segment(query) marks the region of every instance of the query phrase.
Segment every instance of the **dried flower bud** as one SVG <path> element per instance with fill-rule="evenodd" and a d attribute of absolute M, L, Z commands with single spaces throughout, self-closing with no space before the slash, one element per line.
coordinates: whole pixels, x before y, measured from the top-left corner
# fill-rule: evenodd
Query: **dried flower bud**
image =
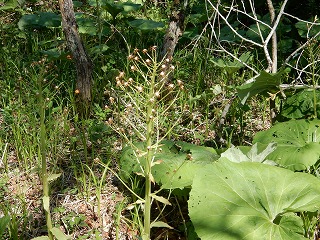
<path fill-rule="evenodd" d="M 151 98 L 150 99 L 149 101 L 152 103 L 155 102 L 155 98 L 153 97 Z"/>
<path fill-rule="evenodd" d="M 142 51 L 145 55 L 148 51 L 147 49 L 143 49 Z"/>
<path fill-rule="evenodd" d="M 177 80 L 177 84 L 180 86 L 184 84 L 183 83 L 181 80 Z"/>
<path fill-rule="evenodd" d="M 160 75 L 163 76 L 165 75 L 165 72 L 162 71 L 161 73 L 160 71 Z"/>
<path fill-rule="evenodd" d="M 119 77 L 122 78 L 124 77 L 125 73 L 123 71 L 119 73 Z"/>
<path fill-rule="evenodd" d="M 117 88 L 118 87 L 122 85 L 120 80 L 119 79 L 116 83 Z"/>
<path fill-rule="evenodd" d="M 147 65 L 150 65 L 151 64 L 151 60 L 150 59 L 146 59 L 145 61 Z"/>
<path fill-rule="evenodd" d="M 115 79 L 117 80 L 115 81 L 119 81 L 120 79 L 120 77 L 118 75 Z"/>
<path fill-rule="evenodd" d="M 134 58 L 135 61 L 138 61 L 139 59 L 138 55 L 137 57 L 136 55 Z"/>
<path fill-rule="evenodd" d="M 128 57 L 129 60 L 132 60 L 134 57 L 131 53 Z"/>
<path fill-rule="evenodd" d="M 137 88 L 138 92 L 142 92 L 143 91 L 143 87 L 141 86 L 137 86 Z"/>
<path fill-rule="evenodd" d="M 136 66 L 133 65 L 129 68 L 133 71 L 137 70 Z"/>
<path fill-rule="evenodd" d="M 125 82 L 123 83 L 124 87 L 128 87 L 129 85 L 129 83 L 127 82 Z"/>
<path fill-rule="evenodd" d="M 109 108 L 108 104 L 107 106 L 106 104 L 104 107 L 105 110 L 108 110 Z"/>
<path fill-rule="evenodd" d="M 161 68 L 163 69 L 167 68 L 167 65 L 163 64 L 162 64 Z"/>
<path fill-rule="evenodd" d="M 112 97 L 110 97 L 109 100 L 111 104 L 113 104 L 115 99 Z"/>
<path fill-rule="evenodd" d="M 168 87 L 170 90 L 174 89 L 174 83 L 173 85 L 172 83 L 168 85 Z"/>
<path fill-rule="evenodd" d="M 171 59 L 167 58 L 164 60 L 168 63 L 171 61 L 169 60 Z"/>
<path fill-rule="evenodd" d="M 158 90 L 156 93 L 155 91 L 155 96 L 156 98 L 160 98 L 160 92 Z"/>
<path fill-rule="evenodd" d="M 134 108 L 133 107 L 131 103 L 129 103 L 128 105 L 127 103 L 127 108 L 130 109 Z"/>
<path fill-rule="evenodd" d="M 78 90 L 77 88 L 75 91 L 75 94 L 79 94 L 80 92 L 79 88 Z"/>
<path fill-rule="evenodd" d="M 134 53 L 136 53 L 140 51 L 138 50 L 140 49 L 136 48 L 134 49 Z"/>
<path fill-rule="evenodd" d="M 152 51 L 156 51 L 157 47 L 158 46 L 152 46 L 151 49 Z"/>
<path fill-rule="evenodd" d="M 152 113 L 155 114 L 156 112 L 156 110 L 154 109 L 152 109 Z"/>
<path fill-rule="evenodd" d="M 172 64 L 170 67 L 171 70 L 174 70 L 175 68 L 174 64 L 173 66 Z"/>
<path fill-rule="evenodd" d="M 129 85 L 130 84 L 133 82 L 133 78 L 129 78 L 128 81 Z"/>

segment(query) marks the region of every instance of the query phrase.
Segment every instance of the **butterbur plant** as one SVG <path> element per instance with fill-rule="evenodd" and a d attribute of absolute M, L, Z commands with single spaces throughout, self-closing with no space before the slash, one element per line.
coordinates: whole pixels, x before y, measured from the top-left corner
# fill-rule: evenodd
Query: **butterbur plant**
<path fill-rule="evenodd" d="M 141 169 L 141 173 L 145 179 L 145 194 L 143 204 L 144 214 L 144 224 L 142 232 L 142 239 L 146 240 L 150 238 L 150 229 L 153 227 L 170 227 L 166 223 L 157 221 L 151 222 L 151 205 L 154 200 L 159 201 L 166 205 L 171 204 L 168 200 L 157 195 L 152 190 L 152 185 L 154 181 L 151 171 L 152 166 L 161 162 L 153 160 L 156 153 L 161 151 L 161 142 L 173 128 L 167 129 L 165 133 L 160 136 L 160 130 L 170 109 L 176 101 L 180 92 L 183 88 L 183 82 L 179 80 L 175 83 L 171 82 L 171 75 L 174 70 L 171 59 L 167 58 L 158 60 L 157 47 L 154 46 L 149 49 L 143 49 L 142 51 L 135 49 L 128 57 L 130 65 L 131 76 L 126 76 L 125 72 L 120 72 L 116 79 L 116 86 L 123 92 L 123 96 L 119 98 L 119 103 L 125 107 L 124 111 L 118 114 L 118 122 L 122 123 L 126 127 L 115 126 L 115 119 L 109 119 L 108 123 L 112 125 L 116 130 L 135 151 L 135 155 Z M 135 147 L 131 136 L 138 136 L 140 140 L 145 143 L 142 150 Z M 111 98 L 109 102 L 113 103 L 115 99 Z"/>

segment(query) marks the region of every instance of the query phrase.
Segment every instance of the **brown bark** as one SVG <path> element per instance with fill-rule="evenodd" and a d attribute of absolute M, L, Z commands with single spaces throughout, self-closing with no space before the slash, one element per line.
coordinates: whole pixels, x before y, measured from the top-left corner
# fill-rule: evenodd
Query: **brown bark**
<path fill-rule="evenodd" d="M 92 74 L 92 63 L 89 57 L 86 52 L 85 48 L 82 42 L 79 34 L 74 12 L 72 0 L 59 0 L 60 9 L 62 17 L 62 25 L 68 47 L 71 52 L 73 60 L 76 66 L 77 75 L 76 86 L 77 102 L 80 111 L 84 110 L 89 108 L 91 100 Z"/>
<path fill-rule="evenodd" d="M 161 53 L 161 58 L 165 57 L 171 59 L 173 56 L 174 51 L 177 44 L 180 36 L 182 36 L 184 29 L 184 24 L 185 16 L 183 11 L 180 7 L 180 4 L 178 0 L 174 5 L 175 5 L 177 10 L 174 10 L 171 14 L 170 19 L 169 26 L 166 33 L 164 38 L 163 49 Z"/>

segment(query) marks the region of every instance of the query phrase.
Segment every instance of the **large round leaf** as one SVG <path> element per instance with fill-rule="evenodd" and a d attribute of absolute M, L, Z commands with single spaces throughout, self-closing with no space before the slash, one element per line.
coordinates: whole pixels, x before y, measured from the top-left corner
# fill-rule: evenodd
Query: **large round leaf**
<path fill-rule="evenodd" d="M 320 120 L 315 120 L 311 121 L 305 120 L 292 120 L 287 122 L 279 123 L 268 130 L 257 133 L 253 140 L 254 143 L 262 143 L 267 144 L 271 142 L 277 142 L 277 149 L 268 156 L 268 159 L 272 160 L 283 166 L 292 170 L 303 170 L 313 165 L 318 161 L 320 154 Z"/>
<path fill-rule="evenodd" d="M 319 209 L 320 205 L 320 180 L 313 176 L 305 173 L 296 173 L 289 170 L 261 163 L 251 162 L 234 163 L 229 161 L 219 161 L 198 171 L 194 178 L 189 203 L 189 214 L 199 237 L 203 240 L 258 240 L 286 240 L 307 239 L 303 237 L 303 225 L 302 220 L 293 212 L 311 211 L 315 211 Z"/>

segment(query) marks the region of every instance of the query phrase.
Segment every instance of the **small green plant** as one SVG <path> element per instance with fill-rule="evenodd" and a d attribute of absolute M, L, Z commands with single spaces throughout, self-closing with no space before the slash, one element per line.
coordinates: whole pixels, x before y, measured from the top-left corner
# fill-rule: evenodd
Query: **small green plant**
<path fill-rule="evenodd" d="M 160 163 L 160 161 L 155 161 L 154 157 L 156 153 L 161 152 L 161 140 L 166 137 L 175 125 L 168 129 L 164 136 L 160 136 L 161 127 L 164 123 L 165 116 L 176 101 L 180 90 L 184 88 L 182 81 L 178 80 L 176 84 L 169 81 L 169 76 L 174 69 L 170 59 L 166 58 L 158 60 L 157 47 L 153 46 L 149 50 L 145 49 L 141 51 L 136 49 L 128 57 L 130 64 L 130 69 L 136 76 L 135 80 L 131 77 L 126 77 L 124 72 L 120 72 L 116 79 L 116 84 L 123 92 L 124 96 L 119 98 L 119 103 L 123 104 L 125 108 L 123 113 L 118 113 L 117 117 L 113 119 L 109 119 L 109 123 L 113 124 L 114 121 L 122 122 L 126 127 L 115 127 L 118 133 L 125 139 L 126 143 L 134 149 L 134 158 L 137 162 L 141 170 L 140 174 L 145 178 L 145 192 L 143 204 L 144 206 L 144 218 L 142 234 L 142 239 L 146 240 L 150 240 L 150 229 L 153 227 L 170 227 L 166 223 L 158 221 L 152 221 L 151 216 L 151 205 L 154 200 L 159 201 L 166 205 L 171 203 L 166 199 L 158 195 L 152 190 L 152 186 L 155 181 L 151 170 L 153 166 Z M 144 143 L 144 147 L 140 149 L 133 144 L 133 137 L 134 133 Z M 109 102 L 115 102 L 112 97 Z"/>

